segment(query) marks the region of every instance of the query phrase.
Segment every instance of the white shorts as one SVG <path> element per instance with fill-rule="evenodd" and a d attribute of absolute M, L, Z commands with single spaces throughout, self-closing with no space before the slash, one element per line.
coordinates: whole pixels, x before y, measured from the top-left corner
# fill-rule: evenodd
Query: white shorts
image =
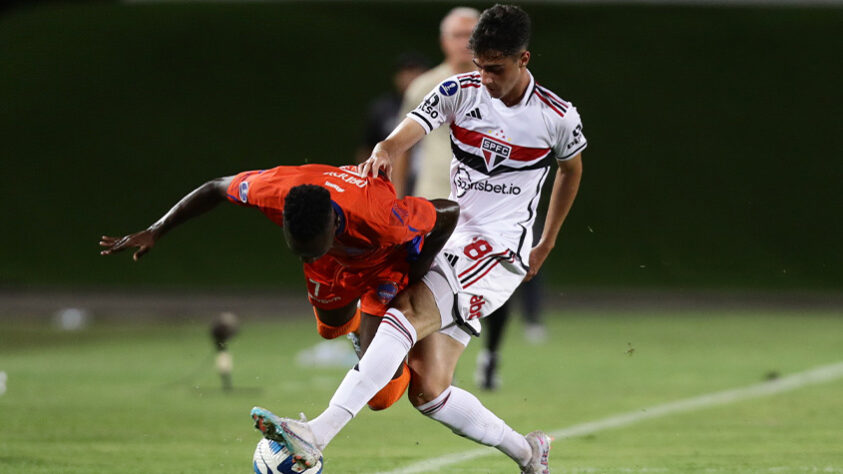
<path fill-rule="evenodd" d="M 478 336 L 481 329 L 479 320 L 489 315 L 506 302 L 523 280 L 527 270 L 516 253 L 510 249 L 498 243 L 491 237 L 465 233 L 455 233 L 434 260 L 430 270 L 422 280 L 433 294 L 440 312 L 442 323 L 442 332 L 467 345 L 471 335 Z"/>

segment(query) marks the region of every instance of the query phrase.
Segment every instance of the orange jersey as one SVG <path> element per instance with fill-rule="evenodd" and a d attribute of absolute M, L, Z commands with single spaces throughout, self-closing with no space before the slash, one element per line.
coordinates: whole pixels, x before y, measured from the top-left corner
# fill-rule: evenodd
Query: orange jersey
<path fill-rule="evenodd" d="M 436 211 L 431 201 L 410 196 L 399 200 L 391 183 L 383 178 L 359 177 L 355 166 L 338 167 L 314 164 L 298 166 L 281 166 L 266 170 L 248 171 L 236 175 L 227 191 L 229 200 L 237 204 L 256 207 L 279 226 L 283 226 L 283 206 L 287 194 L 292 187 L 305 184 L 319 185 L 329 191 L 334 209 L 339 216 L 340 224 L 332 246 L 328 254 L 350 270 L 368 268 L 397 257 L 396 251 L 405 259 L 414 257 L 421 250 L 424 236 L 432 230 L 436 219 Z"/>

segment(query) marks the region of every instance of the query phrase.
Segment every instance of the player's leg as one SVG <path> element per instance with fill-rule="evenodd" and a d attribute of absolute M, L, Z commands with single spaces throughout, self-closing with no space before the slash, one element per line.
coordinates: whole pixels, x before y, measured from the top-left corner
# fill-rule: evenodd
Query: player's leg
<path fill-rule="evenodd" d="M 396 259 L 384 262 L 380 265 L 374 266 L 356 275 L 352 280 L 357 281 L 361 292 L 361 308 L 363 312 L 359 333 L 360 357 L 365 353 L 372 341 L 384 315 L 387 311 L 395 296 L 407 287 L 410 265 L 405 256 L 403 255 Z M 367 404 L 373 410 L 384 410 L 402 398 L 409 384 L 410 378 L 410 371 L 406 364 L 402 362 L 391 379 Z"/>
<path fill-rule="evenodd" d="M 500 347 L 502 343 L 506 325 L 510 316 L 510 303 L 508 301 L 483 320 L 484 333 L 484 349 L 478 353 L 477 364 L 475 374 L 475 383 L 481 388 L 485 390 L 494 390 L 498 388 L 500 384 L 500 379 L 498 372 L 500 357 Z"/>
<path fill-rule="evenodd" d="M 479 443 L 497 448 L 521 466 L 528 465 L 532 457 L 532 450 L 527 438 L 514 430 L 487 408 L 473 394 L 452 385 L 453 374 L 459 358 L 471 337 L 458 328 L 451 327 L 422 339 L 411 350 L 409 360 L 412 376 L 409 392 L 410 401 L 421 413 L 445 425 L 455 433 Z"/>
<path fill-rule="evenodd" d="M 400 366 L 415 341 L 416 333 L 411 322 L 397 310 L 390 309 L 377 327 L 377 331 L 358 364 L 344 378 L 326 410 L 310 422 L 279 417 L 262 407 L 253 407 L 251 415 L 256 427 L 266 438 L 285 443 L 292 452 L 296 463 L 305 467 L 313 466 L 321 456 L 321 452 L 334 436 L 382 389 L 389 383 L 391 376 Z M 398 304 L 405 300 L 410 306 L 405 306 L 405 311 L 411 314 L 426 307 L 422 301 L 425 295 L 396 298 Z M 405 293 L 430 291 L 420 282 L 420 288 L 408 288 Z M 400 336 L 396 340 L 394 327 L 401 326 Z M 418 301 L 418 308 L 412 306 L 413 301 Z M 433 310 L 433 317 L 440 318 Z M 398 340 L 398 344 L 391 343 Z"/>
<path fill-rule="evenodd" d="M 386 312 L 367 350 L 356 367 L 348 372 L 332 398 L 327 409 L 309 423 L 308 429 L 312 431 L 312 442 L 314 449 L 322 450 L 333 438 L 389 380 L 405 359 L 409 351 L 419 338 L 427 336 L 442 326 L 441 317 L 432 293 L 425 282 L 419 282 L 402 291 L 392 302 L 393 307 Z"/>
<path fill-rule="evenodd" d="M 465 345 L 440 331 L 420 340 L 411 350 L 408 357 L 408 364 L 412 374 L 408 395 L 410 402 L 416 407 L 428 403 L 436 398 L 452 384 L 453 374 L 459 358 L 465 349 Z M 470 336 L 464 333 L 466 337 L 466 344 Z M 455 330 L 462 332 L 459 328 Z"/>
<path fill-rule="evenodd" d="M 318 333 L 324 338 L 331 339 L 347 334 L 359 359 L 365 352 L 373 337 L 381 318 L 361 311 L 356 301 L 344 307 L 328 310 L 313 307 L 316 316 Z M 409 370 L 405 368 L 407 364 L 402 364 L 388 384 L 369 401 L 369 407 L 374 410 L 384 410 L 401 398 L 409 384 L 410 376 Z"/>
<path fill-rule="evenodd" d="M 390 381 L 374 396 L 369 400 L 368 405 L 372 410 L 382 410 L 388 408 L 401 398 L 405 392 L 410 382 L 410 371 L 406 363 L 402 363 L 399 367 Z M 357 356 L 362 357 L 365 353 L 371 342 L 383 317 L 370 314 L 363 312 L 358 333 L 359 337 L 358 342 L 360 350 Z"/>
<path fill-rule="evenodd" d="M 521 298 L 523 302 L 525 326 L 525 337 L 527 341 L 536 344 L 543 343 L 546 339 L 546 329 L 542 319 L 542 281 L 543 279 L 541 270 L 532 279 L 523 283 L 520 288 Z"/>

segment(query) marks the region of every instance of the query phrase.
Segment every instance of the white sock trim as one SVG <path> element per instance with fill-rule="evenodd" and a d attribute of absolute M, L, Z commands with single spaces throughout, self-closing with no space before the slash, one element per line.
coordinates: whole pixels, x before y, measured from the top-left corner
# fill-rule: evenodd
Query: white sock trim
<path fill-rule="evenodd" d="M 417 341 L 417 334 L 415 329 L 402 312 L 395 308 L 391 308 L 386 311 L 383 317 L 380 324 L 390 326 L 395 329 L 397 333 L 405 337 L 408 344 L 408 351 Z"/>
<path fill-rule="evenodd" d="M 416 407 L 414 407 L 424 415 L 429 416 L 433 414 L 442 408 L 445 404 L 450 396 L 451 392 L 451 387 L 446 388 L 441 394 L 431 401 Z"/>

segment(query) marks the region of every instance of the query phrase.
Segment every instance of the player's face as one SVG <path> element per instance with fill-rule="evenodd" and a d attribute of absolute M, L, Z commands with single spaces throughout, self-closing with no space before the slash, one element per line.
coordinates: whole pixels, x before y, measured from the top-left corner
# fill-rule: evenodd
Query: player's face
<path fill-rule="evenodd" d="M 498 53 L 485 54 L 474 57 L 473 61 L 481 75 L 481 82 L 493 98 L 500 99 L 509 105 L 515 99 L 519 98 L 523 93 L 522 86 L 527 86 L 523 82 L 525 76 L 526 66 L 529 61 L 530 54 L 527 50 L 518 54 L 509 56 Z"/>
<path fill-rule="evenodd" d="M 337 219 L 336 214 L 332 211 L 328 216 L 329 221 L 323 232 L 310 239 L 304 240 L 299 240 L 290 234 L 285 225 L 284 230 L 285 240 L 293 253 L 298 256 L 303 263 L 311 263 L 326 254 L 330 249 L 333 244 L 335 234 L 337 227 Z"/>

